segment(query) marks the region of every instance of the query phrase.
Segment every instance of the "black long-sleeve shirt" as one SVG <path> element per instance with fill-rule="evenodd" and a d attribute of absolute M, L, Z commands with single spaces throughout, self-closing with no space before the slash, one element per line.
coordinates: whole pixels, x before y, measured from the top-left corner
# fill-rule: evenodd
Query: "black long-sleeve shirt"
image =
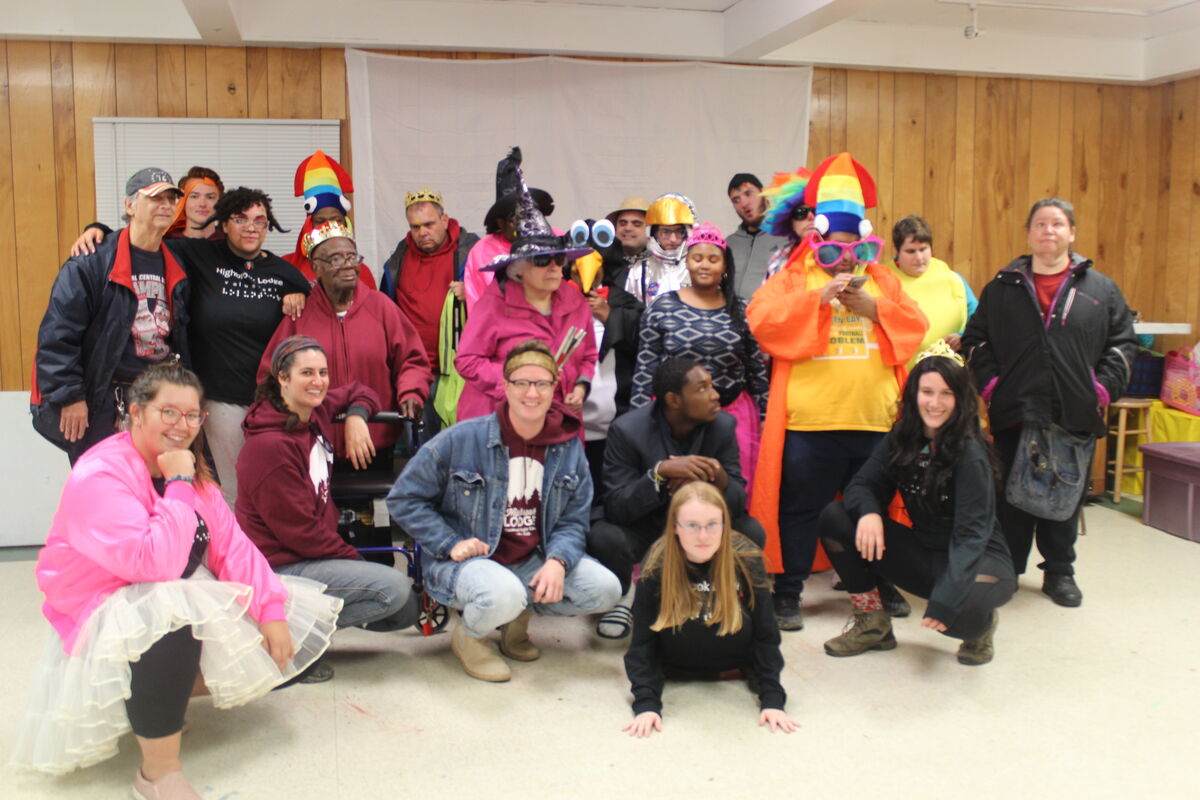
<path fill-rule="evenodd" d="M 660 585 L 658 573 L 644 574 L 638 582 L 633 607 L 633 627 L 630 645 L 625 657 L 626 672 L 631 684 L 634 713 L 653 712 L 662 714 L 661 696 L 667 670 L 675 674 L 704 678 L 735 669 L 742 670 L 751 686 L 758 692 L 762 709 L 784 709 L 787 695 L 779 680 L 784 663 L 780 648 L 781 638 L 774 615 L 772 601 L 760 560 L 753 568 L 757 575 L 754 588 L 738 581 L 744 622 L 738 632 L 724 636 L 718 636 L 719 625 L 707 625 L 701 617 L 689 620 L 677 628 L 654 631 L 650 627 L 657 618 L 660 606 Z M 689 576 L 703 594 L 710 591 L 709 565 L 688 564 Z M 755 606 L 750 609 L 749 596 L 752 592 Z"/>
<path fill-rule="evenodd" d="M 853 520 L 857 520 L 869 512 L 883 515 L 898 489 L 913 524 L 913 535 L 924 548 L 948 552 L 948 566 L 936 581 L 924 615 L 948 623 L 955 619 L 978 573 L 985 552 L 1009 563 L 1011 559 L 995 511 L 995 485 L 991 465 L 983 445 L 976 439 L 968 440 L 954 468 L 953 476 L 935 505 L 921 502 L 921 486 L 928 459 L 922 458 L 897 472 L 889 467 L 893 451 L 890 437 L 886 437 L 844 491 L 844 503 Z"/>

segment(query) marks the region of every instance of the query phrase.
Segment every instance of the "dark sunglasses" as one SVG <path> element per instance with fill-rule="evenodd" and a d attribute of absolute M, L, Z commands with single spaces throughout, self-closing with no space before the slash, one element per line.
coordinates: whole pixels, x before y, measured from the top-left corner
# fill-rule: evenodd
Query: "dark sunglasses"
<path fill-rule="evenodd" d="M 543 255 L 531 257 L 529 260 L 532 265 L 536 267 L 546 267 L 553 263 L 558 266 L 563 266 L 565 263 L 565 255 L 561 254 Z"/>
<path fill-rule="evenodd" d="M 814 214 L 815 209 L 804 205 L 799 205 L 791 212 L 791 221 L 802 221 L 807 219 L 810 215 Z"/>

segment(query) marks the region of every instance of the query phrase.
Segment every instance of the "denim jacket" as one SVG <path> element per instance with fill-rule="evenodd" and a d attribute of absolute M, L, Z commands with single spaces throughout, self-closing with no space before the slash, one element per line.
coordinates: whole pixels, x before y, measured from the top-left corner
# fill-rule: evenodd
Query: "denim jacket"
<path fill-rule="evenodd" d="M 440 603 L 451 604 L 459 571 L 465 562 L 454 562 L 448 554 L 458 542 L 474 537 L 487 543 L 489 558 L 499 544 L 506 507 L 509 452 L 503 443 L 496 413 L 456 423 L 422 446 L 398 478 L 386 500 L 390 517 L 420 543 L 426 557 L 423 563 L 426 590 Z M 542 496 L 543 539 L 537 553 L 543 557 L 561 557 L 570 572 L 584 555 L 593 488 L 581 441 L 573 437 L 565 442 L 546 447 Z"/>

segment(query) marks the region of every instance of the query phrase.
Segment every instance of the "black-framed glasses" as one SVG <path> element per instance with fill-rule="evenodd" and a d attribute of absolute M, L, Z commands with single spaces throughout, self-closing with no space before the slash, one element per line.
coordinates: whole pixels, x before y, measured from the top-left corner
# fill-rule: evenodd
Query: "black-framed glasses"
<path fill-rule="evenodd" d="M 554 385 L 554 381 L 548 380 L 530 380 L 524 379 L 506 380 L 509 384 L 518 390 L 523 392 L 527 391 L 532 386 L 542 393 L 549 391 Z"/>
<path fill-rule="evenodd" d="M 327 258 L 312 258 L 313 261 L 318 261 L 329 264 L 334 269 L 341 269 L 351 267 L 358 267 L 363 261 L 364 257 L 360 253 L 355 252 L 346 254 L 339 253 Z"/>
<path fill-rule="evenodd" d="M 146 408 L 157 408 L 162 422 L 170 427 L 177 424 L 182 417 L 188 428 L 199 429 L 207 417 L 207 412 L 197 410 L 185 412 L 173 406 L 147 403 Z"/>

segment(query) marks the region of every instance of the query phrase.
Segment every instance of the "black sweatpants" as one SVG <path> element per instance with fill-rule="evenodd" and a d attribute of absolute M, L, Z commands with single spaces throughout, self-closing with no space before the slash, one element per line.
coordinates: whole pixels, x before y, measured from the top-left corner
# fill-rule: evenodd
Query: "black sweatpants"
<path fill-rule="evenodd" d="M 1064 521 L 1042 519 L 1009 504 L 1002 491 L 997 493 L 996 512 L 1009 547 L 1016 574 L 1024 574 L 1034 540 L 1044 561 L 1037 566 L 1047 573 L 1053 574 L 1074 575 L 1075 547 L 1083 504 L 1086 500 L 1086 491 L 1072 517 Z M 997 432 L 994 437 L 995 447 L 1006 482 L 1014 461 L 1021 434 L 1021 428 Z"/>
<path fill-rule="evenodd" d="M 856 594 L 869 592 L 876 587 L 877 578 L 884 578 L 911 593 L 925 599 L 929 598 L 937 581 L 947 568 L 948 556 L 946 551 L 927 548 L 920 544 L 910 528 L 884 517 L 885 550 L 881 559 L 868 562 L 855 546 L 857 523 L 839 501 L 826 506 L 819 519 L 818 525 L 823 545 L 847 592 Z M 981 560 L 976 581 L 952 620 L 938 620 L 948 625 L 945 635 L 962 640 L 975 640 L 987 630 L 994 610 L 1010 600 L 1017 588 L 1016 576 L 1007 562 L 987 554 Z"/>
<path fill-rule="evenodd" d="M 142 738 L 161 738 L 177 733 L 182 729 L 187 707 L 199 668 L 201 642 L 195 639 L 190 625 L 167 634 L 156 642 L 135 662 L 130 662 L 131 676 L 131 697 L 125 701 L 128 718 L 134 733 Z"/>
<path fill-rule="evenodd" d="M 629 590 L 634 565 L 640 562 L 650 547 L 663 533 L 661 525 L 621 526 L 601 518 L 593 521 L 587 537 L 587 553 L 615 574 L 621 582 L 622 594 Z M 760 549 L 765 545 L 766 533 L 761 524 L 747 513 L 732 521 L 732 528 L 749 539 Z"/>

